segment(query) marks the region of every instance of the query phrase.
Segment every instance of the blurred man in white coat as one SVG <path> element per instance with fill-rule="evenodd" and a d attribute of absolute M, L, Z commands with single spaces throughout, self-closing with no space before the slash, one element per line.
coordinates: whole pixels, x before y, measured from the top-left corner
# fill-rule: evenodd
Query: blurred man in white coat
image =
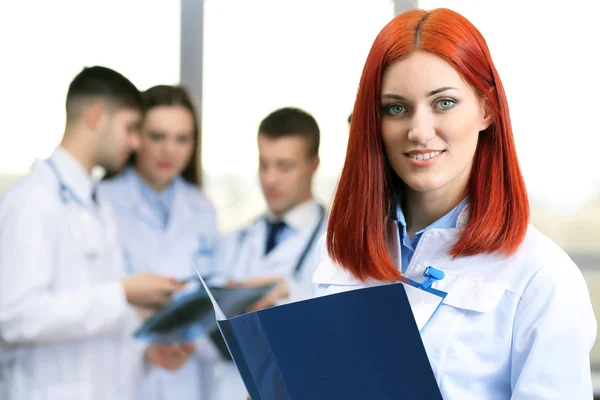
<path fill-rule="evenodd" d="M 158 307 L 166 304 L 180 285 L 172 279 L 151 274 L 142 274 L 126 277 L 112 212 L 107 203 L 97 196 L 91 173 L 93 166 L 101 166 L 110 172 L 120 169 L 138 144 L 138 127 L 141 115 L 140 94 L 133 84 L 119 73 L 104 67 L 84 68 L 70 84 L 66 102 L 66 127 L 62 141 L 48 159 L 36 161 L 30 172 L 7 191 L 0 202 L 0 377 L 4 391 L 0 396 L 3 400 L 130 400 L 134 398 L 136 376 L 144 358 L 166 368 L 176 368 L 187 358 L 187 348 L 152 346 L 148 348 L 134 342 L 131 334 L 141 321 L 136 311 L 144 307 Z"/>
<path fill-rule="evenodd" d="M 218 251 L 217 264 L 232 285 L 256 285 L 276 283 L 276 288 L 252 306 L 249 311 L 261 309 L 281 303 L 301 300 L 312 296 L 312 276 L 317 262 L 315 249 L 317 240 L 326 227 L 326 209 L 314 200 L 312 189 L 313 177 L 319 165 L 319 155 L 320 131 L 317 123 L 311 115 L 300 109 L 287 107 L 274 111 L 261 122 L 258 130 L 259 174 L 261 186 L 268 208 L 264 214 L 245 227 L 224 238 Z M 218 388 L 216 399 L 245 399 L 247 392 L 236 368 L 232 362 L 226 362 L 221 370 L 217 372 Z"/>

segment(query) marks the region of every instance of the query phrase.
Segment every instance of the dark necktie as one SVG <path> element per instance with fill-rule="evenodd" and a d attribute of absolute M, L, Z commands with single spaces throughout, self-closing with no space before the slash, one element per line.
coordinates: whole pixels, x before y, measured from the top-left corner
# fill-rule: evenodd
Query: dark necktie
<path fill-rule="evenodd" d="M 265 251 L 265 255 L 269 253 L 277 244 L 276 240 L 278 235 L 287 225 L 282 221 L 273 222 L 267 221 L 267 238 Z"/>

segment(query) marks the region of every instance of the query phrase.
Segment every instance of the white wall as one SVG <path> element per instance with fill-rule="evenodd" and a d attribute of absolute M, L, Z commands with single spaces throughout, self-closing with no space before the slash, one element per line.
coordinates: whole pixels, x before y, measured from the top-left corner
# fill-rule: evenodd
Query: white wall
<path fill-rule="evenodd" d="M 98 64 L 118 70 L 143 89 L 158 83 L 176 83 L 179 79 L 179 28 L 180 24 L 179 1 L 111 0 L 60 0 L 49 2 L 42 0 L 0 2 L 0 83 L 2 94 L 0 98 L 0 176 L 12 176 L 26 172 L 36 157 L 47 157 L 60 140 L 64 127 L 64 102 L 69 82 L 83 67 Z"/>

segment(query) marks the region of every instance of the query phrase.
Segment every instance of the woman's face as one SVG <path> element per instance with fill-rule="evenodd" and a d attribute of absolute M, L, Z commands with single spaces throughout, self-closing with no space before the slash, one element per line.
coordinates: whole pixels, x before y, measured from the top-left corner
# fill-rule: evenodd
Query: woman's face
<path fill-rule="evenodd" d="M 440 57 L 424 51 L 415 51 L 407 57 L 388 66 L 382 75 L 382 115 L 381 128 L 386 154 L 393 169 L 409 188 L 417 192 L 446 191 L 451 188 L 462 189 L 467 183 L 480 132 L 486 129 L 491 124 L 492 118 L 486 110 L 485 103 L 470 85 L 466 83 L 454 68 Z"/>
<path fill-rule="evenodd" d="M 192 114 L 188 109 L 182 106 L 157 106 L 147 112 L 144 119 L 141 132 L 141 144 L 136 156 L 136 167 L 145 178 L 150 180 L 153 186 L 164 188 L 185 169 L 188 164 L 195 145 L 194 136 L 194 123 Z"/>

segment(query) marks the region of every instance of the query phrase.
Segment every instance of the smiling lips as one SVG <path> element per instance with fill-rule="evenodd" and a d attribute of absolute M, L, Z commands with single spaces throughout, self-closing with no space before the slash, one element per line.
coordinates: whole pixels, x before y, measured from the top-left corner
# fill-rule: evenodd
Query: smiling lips
<path fill-rule="evenodd" d="M 409 158 L 409 160 L 412 164 L 416 166 L 423 167 L 429 166 L 436 162 L 440 157 L 445 150 L 432 150 L 426 149 L 428 150 L 415 150 L 404 154 Z"/>
<path fill-rule="evenodd" d="M 442 153 L 442 151 L 431 151 L 433 152 L 423 153 L 410 153 L 407 155 L 411 158 L 418 160 L 427 160 L 436 156 Z"/>

